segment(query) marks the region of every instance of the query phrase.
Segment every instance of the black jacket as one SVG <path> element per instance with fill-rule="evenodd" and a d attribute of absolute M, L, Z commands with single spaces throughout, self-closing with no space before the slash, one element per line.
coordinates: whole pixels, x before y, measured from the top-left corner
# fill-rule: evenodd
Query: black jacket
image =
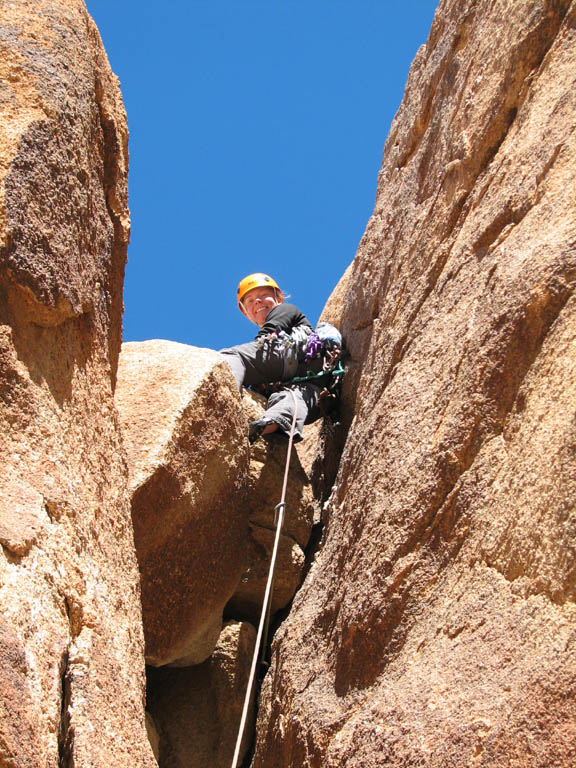
<path fill-rule="evenodd" d="M 295 305 L 283 303 L 270 310 L 267 316 L 264 324 L 260 329 L 255 338 L 256 339 L 273 332 L 284 331 L 288 334 L 294 328 L 300 326 L 305 326 L 312 328 L 310 323 L 302 312 L 295 306 Z"/>

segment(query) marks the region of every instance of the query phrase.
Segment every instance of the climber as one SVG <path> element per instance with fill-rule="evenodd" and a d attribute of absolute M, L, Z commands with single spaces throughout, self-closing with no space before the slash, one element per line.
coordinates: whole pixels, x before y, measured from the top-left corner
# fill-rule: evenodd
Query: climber
<path fill-rule="evenodd" d="M 263 273 L 253 273 L 239 282 L 237 293 L 238 307 L 245 316 L 260 327 L 254 341 L 221 350 L 232 370 L 239 388 L 249 386 L 268 395 L 267 409 L 262 417 L 249 425 L 249 440 L 252 444 L 262 435 L 268 435 L 278 430 L 289 433 L 296 401 L 297 413 L 294 440 L 301 441 L 304 423 L 311 423 L 323 415 L 320 401 L 326 390 L 326 380 L 332 374 L 331 363 L 339 361 L 321 353 L 331 345 L 319 337 L 305 316 L 296 306 L 284 302 L 283 292 L 273 278 Z M 273 382 L 283 382 L 282 386 L 271 392 L 267 385 Z M 331 337 L 340 334 L 331 325 Z M 290 389 L 296 397 L 289 396 Z M 332 348 L 338 343 L 333 340 Z"/>

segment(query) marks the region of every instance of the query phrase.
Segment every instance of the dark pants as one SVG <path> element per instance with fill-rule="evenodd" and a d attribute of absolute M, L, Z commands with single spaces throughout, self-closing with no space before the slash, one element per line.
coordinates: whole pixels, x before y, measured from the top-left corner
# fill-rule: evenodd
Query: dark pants
<path fill-rule="evenodd" d="M 277 343 L 272 340 L 264 343 L 250 342 L 219 351 L 225 357 L 231 368 L 240 390 L 243 386 L 257 386 L 268 382 L 286 381 L 296 376 L 305 375 L 309 366 L 304 362 L 297 363 L 294 359 L 289 360 L 279 351 Z M 269 397 L 265 416 L 277 424 L 286 433 L 290 432 L 294 411 L 294 400 L 290 392 L 294 392 L 296 403 L 296 422 L 294 436 L 296 442 L 302 440 L 302 430 L 305 423 L 311 423 L 321 416 L 319 405 L 320 387 L 310 382 L 292 384 Z M 321 367 L 321 361 L 314 361 L 316 369 Z"/>

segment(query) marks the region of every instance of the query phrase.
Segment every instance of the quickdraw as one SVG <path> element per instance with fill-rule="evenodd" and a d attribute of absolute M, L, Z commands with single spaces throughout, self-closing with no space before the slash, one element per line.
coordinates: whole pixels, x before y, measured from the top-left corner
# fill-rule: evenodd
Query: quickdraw
<path fill-rule="evenodd" d="M 297 377 L 285 382 L 279 382 L 284 386 L 288 386 L 297 383 L 301 383 L 315 379 L 319 379 L 328 376 L 336 377 L 344 375 L 345 371 L 340 361 L 338 367 L 338 369 L 327 371 L 323 370 L 317 373 L 309 372 L 304 376 Z"/>

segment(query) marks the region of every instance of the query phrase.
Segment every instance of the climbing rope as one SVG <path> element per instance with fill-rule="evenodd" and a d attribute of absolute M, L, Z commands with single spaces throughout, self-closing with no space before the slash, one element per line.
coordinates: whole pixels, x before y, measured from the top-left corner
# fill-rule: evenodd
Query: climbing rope
<path fill-rule="evenodd" d="M 286 504 L 285 500 L 294 433 L 295 429 L 297 412 L 297 401 L 293 391 L 289 390 L 292 395 L 294 410 L 293 418 L 289 435 L 289 440 L 282 488 L 281 501 L 275 506 L 275 516 L 276 530 L 274 543 L 263 602 L 262 612 L 260 618 L 248 684 L 231 768 L 237 768 L 242 739 L 245 727 L 256 670 L 259 657 L 260 646 L 262 645 L 262 659 L 264 652 L 268 629 L 275 569 L 281 531 L 283 523 Z"/>

